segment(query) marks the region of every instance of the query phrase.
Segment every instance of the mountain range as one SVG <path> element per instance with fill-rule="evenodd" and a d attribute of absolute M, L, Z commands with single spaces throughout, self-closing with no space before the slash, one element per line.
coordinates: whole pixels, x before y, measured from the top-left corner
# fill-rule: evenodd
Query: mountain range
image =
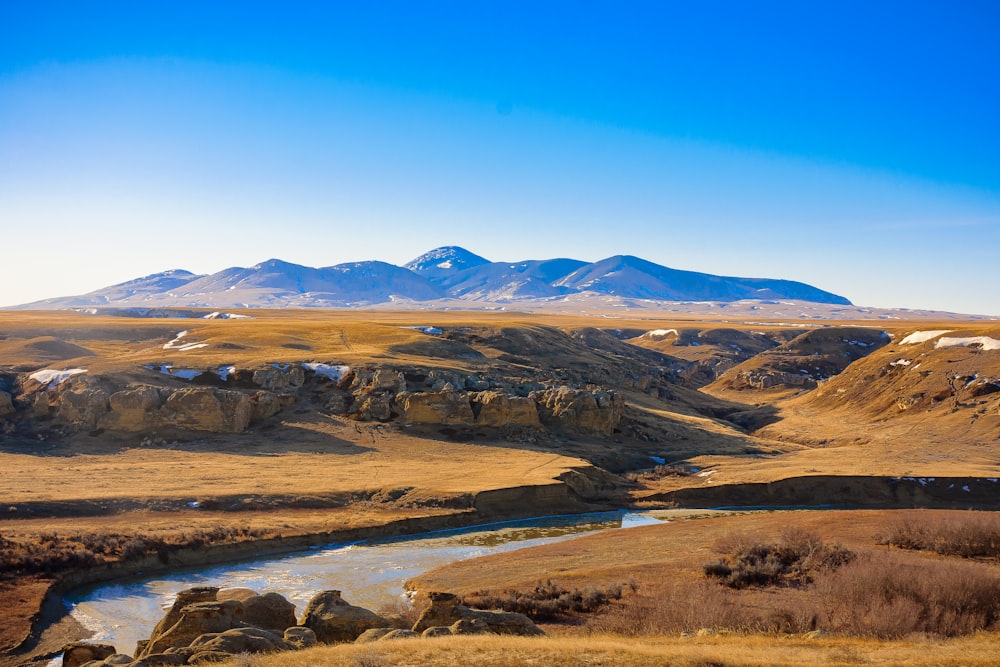
<path fill-rule="evenodd" d="M 794 280 L 729 277 L 672 269 L 634 256 L 618 255 L 592 263 L 566 258 L 495 263 L 459 247 L 447 245 L 424 254 L 401 267 L 376 260 L 314 268 L 272 259 L 247 268 L 233 267 L 206 276 L 179 269 L 153 274 L 77 296 L 58 297 L 13 307 L 19 309 L 54 309 L 108 307 L 195 307 L 218 308 L 316 307 L 323 308 L 365 307 L 388 303 L 406 304 L 451 301 L 478 303 L 515 303 L 558 300 L 579 294 L 638 300 L 731 302 L 745 300 L 789 300 L 850 306 L 846 298 Z"/>

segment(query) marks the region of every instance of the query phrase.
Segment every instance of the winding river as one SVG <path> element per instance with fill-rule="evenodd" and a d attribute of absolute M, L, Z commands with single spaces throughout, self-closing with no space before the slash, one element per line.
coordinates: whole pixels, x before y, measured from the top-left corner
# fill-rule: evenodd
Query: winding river
<path fill-rule="evenodd" d="M 375 541 L 329 545 L 283 556 L 105 584 L 71 593 L 64 598 L 72 616 L 95 635 L 88 640 L 114 644 L 121 652 L 131 653 L 137 641 L 148 637 L 155 625 L 172 603 L 178 591 L 195 586 L 208 585 L 222 588 L 245 587 L 262 592 L 277 591 L 295 604 L 299 615 L 316 592 L 338 588 L 348 602 L 375 610 L 399 600 L 404 595 L 403 582 L 423 572 L 453 561 L 564 540 L 583 533 L 645 525 L 691 514 L 690 510 L 657 510 L 638 513 L 621 511 L 557 516 L 505 522 Z"/>

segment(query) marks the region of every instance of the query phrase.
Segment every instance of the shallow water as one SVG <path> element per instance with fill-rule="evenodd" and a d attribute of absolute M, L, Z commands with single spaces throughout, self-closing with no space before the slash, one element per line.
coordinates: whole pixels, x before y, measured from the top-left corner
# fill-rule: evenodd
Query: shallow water
<path fill-rule="evenodd" d="M 550 517 L 492 524 L 383 540 L 319 547 L 279 557 L 192 570 L 98 586 L 72 593 L 64 598 L 73 617 L 95 635 L 88 640 L 114 644 L 120 652 L 132 653 L 138 640 L 147 638 L 155 625 L 172 604 L 177 592 L 194 586 L 243 587 L 259 591 L 280 593 L 296 605 L 296 614 L 300 615 L 311 598 L 321 590 L 338 589 L 349 603 L 375 610 L 404 596 L 403 584 L 406 580 L 435 567 L 454 561 L 563 540 L 584 533 L 658 523 L 684 511 L 659 510 L 639 513 L 610 512 Z"/>

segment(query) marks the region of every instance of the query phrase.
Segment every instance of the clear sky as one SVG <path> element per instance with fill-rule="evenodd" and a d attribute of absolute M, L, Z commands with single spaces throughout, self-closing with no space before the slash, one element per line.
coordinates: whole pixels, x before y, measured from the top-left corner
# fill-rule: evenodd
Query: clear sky
<path fill-rule="evenodd" d="M 0 239 L 4 268 L 0 305 L 75 294 L 173 267 L 206 273 L 276 258 L 311 266 L 375 259 L 401 264 L 439 245 L 459 245 L 495 261 L 568 257 L 591 261 L 628 253 L 672 267 L 720 274 L 801 280 L 869 306 L 926 308 L 1000 316 L 1000 4 L 992 0 L 933 2 L 498 2 L 136 2 L 0 0 Z"/>

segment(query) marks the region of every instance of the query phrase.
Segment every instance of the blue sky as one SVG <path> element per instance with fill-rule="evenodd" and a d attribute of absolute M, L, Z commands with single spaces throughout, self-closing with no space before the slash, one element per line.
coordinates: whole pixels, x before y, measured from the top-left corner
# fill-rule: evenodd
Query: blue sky
<path fill-rule="evenodd" d="M 629 253 L 676 268 L 731 275 L 786 278 L 805 281 L 870 306 L 925 308 L 1000 315 L 1000 8 L 995 2 L 677 3 L 486 2 L 360 3 L 16 2 L 0 1 L 0 207 L 8 280 L 0 289 L 0 305 L 82 292 L 172 267 L 205 273 L 275 257 L 315 267 L 374 258 L 400 264 L 435 246 L 457 244 L 496 261 L 570 256 L 588 261 Z"/>

